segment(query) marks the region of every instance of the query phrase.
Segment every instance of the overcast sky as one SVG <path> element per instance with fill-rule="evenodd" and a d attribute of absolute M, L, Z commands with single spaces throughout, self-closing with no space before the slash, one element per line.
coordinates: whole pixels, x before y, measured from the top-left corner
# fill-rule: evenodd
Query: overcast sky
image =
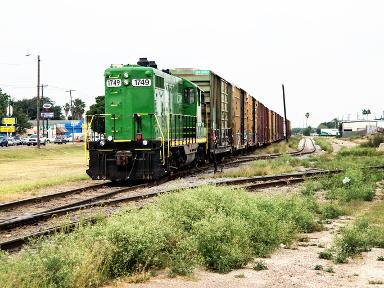
<path fill-rule="evenodd" d="M 295 127 L 303 126 L 306 111 L 310 113 L 308 124 L 314 126 L 337 117 L 355 119 L 362 109 L 370 109 L 375 116 L 382 116 L 384 108 L 383 80 L 384 76 L 384 1 L 355 1 L 351 0 L 255 1 L 246 0 L 228 1 L 170 1 L 166 0 L 124 1 L 65 1 L 14 0 L 0 2 L 0 88 L 17 100 L 36 96 L 37 70 L 36 54 L 41 54 L 41 82 L 49 85 L 44 92 L 61 106 L 70 99 L 66 89 L 75 89 L 74 96 L 82 99 L 89 105 L 94 102 L 94 97 L 104 94 L 103 71 L 112 63 L 136 63 L 139 57 L 146 57 L 157 62 L 160 68 L 192 67 L 212 70 L 229 81 L 244 89 L 278 113 L 283 113 L 281 83 L 285 83 L 288 115 Z M 32 53 L 31 57 L 25 57 L 25 53 Z"/>

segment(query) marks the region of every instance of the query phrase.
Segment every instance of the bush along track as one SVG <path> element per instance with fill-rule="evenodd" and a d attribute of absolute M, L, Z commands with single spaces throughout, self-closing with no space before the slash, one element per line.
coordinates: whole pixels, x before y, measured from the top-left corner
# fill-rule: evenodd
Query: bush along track
<path fill-rule="evenodd" d="M 10 255 L 3 253 L 0 257 L 0 283 L 5 287 L 87 287 L 100 285 L 110 279 L 165 268 L 173 275 L 183 275 L 191 273 L 196 267 L 201 265 L 213 271 L 226 272 L 244 265 L 256 257 L 268 255 L 282 243 L 289 245 L 299 232 L 310 232 L 320 227 L 315 220 L 317 206 L 313 199 L 299 196 L 269 198 L 253 196 L 242 190 L 234 191 L 228 188 L 207 186 L 159 197 L 154 204 L 150 204 L 141 209 L 130 209 L 108 219 L 102 220 L 94 226 L 81 226 L 74 233 L 66 235 L 60 233 L 50 238 L 38 240 L 16 255 Z"/>
<path fill-rule="evenodd" d="M 323 191 L 326 200 L 325 204 L 321 205 L 322 218 L 330 219 L 347 213 L 350 204 L 354 207 L 359 207 L 359 201 L 371 201 L 375 198 L 376 190 L 380 185 L 383 190 L 383 184 L 384 174 L 383 169 L 367 169 L 363 167 L 372 166 L 380 166 L 384 164 L 384 153 L 372 148 L 364 147 L 356 147 L 354 148 L 341 150 L 336 156 L 319 157 L 318 159 L 310 159 L 315 166 L 328 169 L 336 166 L 345 170 L 341 173 L 330 177 L 326 176 L 315 180 L 310 180 L 305 183 L 302 192 L 305 196 L 315 195 L 319 191 Z M 357 219 L 353 224 L 341 229 L 330 247 L 319 254 L 319 258 L 330 259 L 337 263 L 344 263 L 348 261 L 348 258 L 365 251 L 369 251 L 372 247 L 384 248 L 384 204 L 381 200 L 365 206 L 367 211 L 363 215 L 359 215 L 359 211 L 349 211 L 353 214 L 357 214 Z"/>

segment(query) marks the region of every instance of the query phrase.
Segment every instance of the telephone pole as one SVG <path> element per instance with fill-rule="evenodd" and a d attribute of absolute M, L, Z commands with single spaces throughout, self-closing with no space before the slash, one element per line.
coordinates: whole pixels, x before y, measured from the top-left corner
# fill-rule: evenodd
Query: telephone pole
<path fill-rule="evenodd" d="M 283 98 L 284 111 L 285 125 L 285 138 L 287 143 L 288 141 L 288 126 L 287 122 L 288 123 L 286 115 L 286 110 L 285 93 L 284 84 L 282 84 Z"/>
<path fill-rule="evenodd" d="M 41 100 L 43 100 L 44 96 L 44 88 L 48 86 L 48 85 L 41 84 Z M 45 136 L 44 133 L 45 127 L 44 129 L 45 125 L 44 122 L 45 118 L 43 115 L 43 120 L 42 118 L 43 124 L 43 137 Z M 47 139 L 48 137 L 48 123 L 46 128 L 47 132 Z M 44 115 L 46 114 L 42 114 Z"/>
<path fill-rule="evenodd" d="M 72 130 L 72 144 L 74 144 L 74 124 L 73 119 L 74 121 L 73 103 L 72 96 L 72 92 L 76 91 L 77 90 L 70 89 L 65 92 L 69 92 L 70 96 L 70 107 L 72 119 L 72 124 L 71 122 Z"/>
<path fill-rule="evenodd" d="M 36 99 L 37 115 L 36 119 L 37 123 L 37 148 L 40 148 L 40 110 L 40 56 L 39 54 L 37 59 L 38 61 L 38 70 L 37 89 L 37 97 Z"/>

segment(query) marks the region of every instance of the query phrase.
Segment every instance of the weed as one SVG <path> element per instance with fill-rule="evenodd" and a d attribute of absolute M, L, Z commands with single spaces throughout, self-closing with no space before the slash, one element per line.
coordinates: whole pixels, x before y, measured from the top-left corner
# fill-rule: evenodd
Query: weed
<path fill-rule="evenodd" d="M 380 285 L 384 284 L 384 281 L 380 280 L 369 280 L 369 284 L 376 285 Z"/>
<path fill-rule="evenodd" d="M 329 250 L 326 250 L 319 252 L 319 258 L 322 259 L 331 260 L 332 258 L 332 254 Z"/>
<path fill-rule="evenodd" d="M 332 268 L 334 267 L 327 267 L 327 268 L 323 270 L 326 272 L 331 273 L 335 273 L 334 269 Z"/>
<path fill-rule="evenodd" d="M 253 269 L 257 271 L 266 270 L 268 269 L 267 265 L 263 262 L 262 261 L 259 261 L 255 262 L 255 263 L 253 267 Z"/>
<path fill-rule="evenodd" d="M 384 229 L 384 222 L 382 216 L 384 212 L 384 203 L 378 203 L 372 207 L 369 211 L 358 219 L 356 221 L 352 226 L 345 228 L 335 242 L 336 259 L 340 262 L 345 261 L 349 257 L 364 251 L 369 251 L 373 247 L 384 248 L 384 236 L 382 232 Z"/>
<path fill-rule="evenodd" d="M 378 256 L 377 259 L 377 261 L 384 261 L 384 256 Z"/>
<path fill-rule="evenodd" d="M 341 207 L 334 203 L 329 203 L 322 205 L 320 209 L 321 213 L 321 218 L 324 219 L 334 219 L 342 215 L 345 215 L 346 213 Z"/>
<path fill-rule="evenodd" d="M 236 278 L 245 278 L 245 276 L 242 272 L 241 274 L 237 274 L 233 276 Z"/>
<path fill-rule="evenodd" d="M 326 153 L 331 153 L 333 152 L 333 148 L 331 143 L 329 142 L 327 138 L 325 138 L 315 137 L 314 139 L 315 143 L 319 145 L 322 150 L 328 152 Z"/>
<path fill-rule="evenodd" d="M 315 264 L 314 270 L 323 270 L 323 266 L 319 264 L 317 264 L 316 266 Z"/>
<path fill-rule="evenodd" d="M 370 137 L 368 141 L 364 143 L 361 144 L 362 147 L 379 147 L 380 143 L 384 143 L 384 134 L 376 134 L 372 136 L 374 137 Z"/>

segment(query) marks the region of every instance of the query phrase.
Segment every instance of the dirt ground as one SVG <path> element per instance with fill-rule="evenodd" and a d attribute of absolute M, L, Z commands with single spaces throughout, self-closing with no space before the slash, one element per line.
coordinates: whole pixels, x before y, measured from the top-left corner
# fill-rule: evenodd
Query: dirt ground
<path fill-rule="evenodd" d="M 357 143 L 351 141 L 338 139 L 336 138 L 332 138 L 331 142 L 333 149 L 334 153 L 337 153 L 341 148 L 345 147 L 350 148 L 354 147 L 358 145 Z"/>

